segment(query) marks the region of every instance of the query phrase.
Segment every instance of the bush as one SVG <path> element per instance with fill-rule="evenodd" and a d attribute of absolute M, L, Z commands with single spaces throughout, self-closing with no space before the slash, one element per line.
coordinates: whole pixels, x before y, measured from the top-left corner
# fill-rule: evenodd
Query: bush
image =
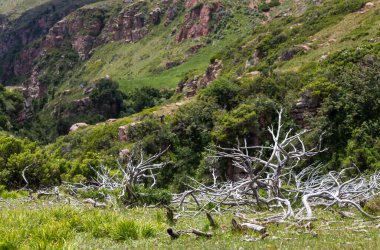
<path fill-rule="evenodd" d="M 139 192 L 140 202 L 147 205 L 155 205 L 159 204 L 168 205 L 171 203 L 172 197 L 172 193 L 165 189 L 150 188 L 142 189 L 140 188 Z"/>
<path fill-rule="evenodd" d="M 269 4 L 265 3 L 267 2 L 263 2 L 259 4 L 258 9 L 259 11 L 266 12 L 270 11 L 270 7 Z"/>
<path fill-rule="evenodd" d="M 90 93 L 90 98 L 92 102 L 96 108 L 98 113 L 100 113 L 105 119 L 112 118 L 118 118 L 123 107 L 123 100 L 124 94 L 120 91 L 117 83 L 109 79 L 104 79 L 99 80 L 95 82 L 95 89 Z"/>
<path fill-rule="evenodd" d="M 380 197 L 379 195 L 372 198 L 368 201 L 365 204 L 364 209 L 368 212 L 372 214 L 380 214 Z"/>
<path fill-rule="evenodd" d="M 145 86 L 143 87 L 134 89 L 129 93 L 127 95 L 127 99 L 125 105 L 127 109 L 127 114 L 131 114 L 139 112 L 147 108 L 151 108 L 160 104 L 164 101 L 172 97 L 174 93 L 172 90 L 166 89 L 161 89 L 161 90 L 154 88 Z"/>
<path fill-rule="evenodd" d="M 112 238 L 115 240 L 119 241 L 136 240 L 139 238 L 139 226 L 135 221 L 129 220 L 124 220 L 119 222 L 118 222 L 111 233 Z"/>
<path fill-rule="evenodd" d="M 201 100 L 213 102 L 217 104 L 222 108 L 227 110 L 231 110 L 233 108 L 237 105 L 239 101 L 238 99 L 241 88 L 240 86 L 234 83 L 222 79 L 220 80 L 215 80 L 214 82 L 201 92 L 200 97 Z"/>
<path fill-rule="evenodd" d="M 281 4 L 279 0 L 271 0 L 269 4 L 268 4 L 270 8 L 278 6 Z"/>

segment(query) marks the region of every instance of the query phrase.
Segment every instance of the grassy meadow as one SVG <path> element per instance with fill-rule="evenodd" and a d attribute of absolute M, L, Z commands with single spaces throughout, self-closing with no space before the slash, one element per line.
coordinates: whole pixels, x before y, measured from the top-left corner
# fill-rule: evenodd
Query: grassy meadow
<path fill-rule="evenodd" d="M 13 19 L 14 19 L 20 16 L 23 12 L 27 10 L 45 3 L 49 1 L 47 0 L 1 0 L 0 3 L 0 14 L 4 14 L 8 15 Z"/>
<path fill-rule="evenodd" d="M 255 232 L 236 232 L 232 230 L 231 219 L 236 218 L 233 214 L 213 215 L 220 227 L 212 228 L 203 212 L 197 215 L 185 214 L 173 225 L 167 222 L 165 208 L 137 208 L 129 209 L 110 207 L 104 209 L 91 207 L 82 203 L 75 203 L 69 198 L 64 198 L 57 202 L 55 198 L 37 199 L 23 198 L 2 200 L 0 204 L 0 249 L 376 249 L 380 244 L 378 221 L 367 220 L 358 215 L 353 219 L 342 219 L 339 214 L 329 211 L 320 211 L 315 215 L 319 220 L 312 221 L 310 225 L 305 222 L 301 223 L 291 222 L 266 225 L 269 236 L 261 240 L 259 234 Z M 170 227 L 176 230 L 187 230 L 195 228 L 205 232 L 213 232 L 213 238 L 207 239 L 184 234 L 178 240 L 171 240 L 166 231 Z M 245 211 L 243 215 L 247 218 L 256 219 L 266 217 L 266 213 Z"/>

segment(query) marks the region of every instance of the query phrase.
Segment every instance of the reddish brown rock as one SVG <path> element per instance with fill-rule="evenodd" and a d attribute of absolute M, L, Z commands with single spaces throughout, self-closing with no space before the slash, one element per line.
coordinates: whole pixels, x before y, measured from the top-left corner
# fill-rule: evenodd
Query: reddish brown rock
<path fill-rule="evenodd" d="M 201 3 L 196 0 L 188 0 L 186 3 L 186 7 L 190 11 L 185 15 L 185 20 L 181 27 L 180 31 L 176 38 L 176 42 L 181 42 L 187 39 L 194 38 L 207 35 L 211 32 L 212 28 L 211 25 L 211 21 L 213 14 L 220 12 L 222 9 L 222 5 L 219 3 L 213 3 L 207 4 Z"/>
<path fill-rule="evenodd" d="M 314 98 L 307 92 L 306 91 L 292 108 L 291 113 L 291 114 L 296 123 L 305 128 L 308 128 L 310 124 L 310 118 L 314 117 L 317 113 L 317 110 L 320 105 L 320 101 L 318 98 Z"/>
<path fill-rule="evenodd" d="M 128 131 L 130 128 L 135 126 L 141 123 L 142 122 L 134 122 L 128 125 L 120 126 L 118 129 L 118 140 L 122 142 L 127 142 L 129 139 L 128 135 Z"/>
<path fill-rule="evenodd" d="M 153 23 L 151 24 L 156 25 L 160 23 L 160 19 L 161 9 L 159 8 L 158 8 L 154 9 L 154 10 L 150 12 L 149 17 L 150 19 L 150 23 Z"/>
<path fill-rule="evenodd" d="M 51 28 L 45 40 L 42 45 L 43 49 L 54 48 L 59 48 L 63 46 L 68 40 L 74 49 L 79 55 L 82 60 L 89 59 L 91 50 L 96 46 L 97 38 L 101 32 L 104 26 L 104 21 L 102 17 L 104 13 L 104 11 L 100 9 L 80 9 L 68 17 L 60 21 L 55 25 Z M 91 16 L 91 18 L 87 17 Z"/>
<path fill-rule="evenodd" d="M 119 160 L 122 162 L 124 162 L 128 160 L 130 154 L 130 150 L 127 148 L 120 150 L 119 155 Z"/>
<path fill-rule="evenodd" d="M 108 22 L 102 35 L 102 39 L 104 42 L 124 40 L 128 42 L 135 42 L 139 40 L 145 36 L 148 32 L 147 27 L 147 23 L 146 17 L 144 13 L 140 12 L 140 7 L 142 6 L 136 5 L 132 5 L 125 9 L 120 12 L 117 17 L 113 18 Z"/>
<path fill-rule="evenodd" d="M 127 125 L 125 126 L 120 126 L 118 129 L 118 140 L 122 142 L 126 142 L 128 140 L 127 129 L 128 131 L 128 127 Z"/>
<path fill-rule="evenodd" d="M 187 97 L 191 97 L 195 95 L 199 89 L 209 86 L 207 85 L 210 83 L 218 77 L 222 69 L 223 65 L 221 60 L 216 60 L 211 64 L 210 64 L 206 71 L 206 73 L 202 76 L 195 77 L 194 79 L 188 80 L 180 83 L 177 88 L 177 93 L 185 93 Z"/>
<path fill-rule="evenodd" d="M 165 25 L 167 25 L 171 23 L 175 18 L 177 15 L 179 11 L 178 4 L 178 0 L 173 0 L 171 4 L 168 8 L 166 12 L 165 21 Z"/>

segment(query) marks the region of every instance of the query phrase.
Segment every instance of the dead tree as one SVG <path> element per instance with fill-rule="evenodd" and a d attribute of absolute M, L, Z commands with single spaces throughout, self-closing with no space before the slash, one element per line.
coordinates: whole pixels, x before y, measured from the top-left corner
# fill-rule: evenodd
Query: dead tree
<path fill-rule="evenodd" d="M 254 207 L 264 203 L 267 207 L 282 208 L 283 215 L 276 214 L 267 220 L 284 220 L 289 218 L 308 219 L 313 217 L 312 207 L 316 205 L 332 206 L 336 204 L 341 205 L 345 204 L 354 206 L 364 215 L 371 218 L 377 218 L 366 213 L 359 205 L 359 200 L 363 198 L 368 199 L 379 193 L 380 174 L 376 173 L 369 177 L 359 176 L 351 179 L 347 174 L 347 169 L 337 172 L 330 172 L 324 175 L 322 171 L 323 165 L 314 164 L 306 167 L 299 173 L 295 172 L 299 164 L 325 150 L 321 148 L 322 134 L 316 145 L 308 149 L 304 142 L 304 136 L 311 131 L 307 130 L 295 133 L 291 130 L 283 132 L 282 109 L 278 113 L 278 124 L 275 130 L 273 126 L 268 128 L 272 141 L 269 146 L 248 146 L 245 140 L 244 145 L 238 145 L 234 148 L 226 148 L 218 147 L 211 151 L 215 158 L 226 158 L 231 160 L 234 166 L 244 171 L 246 178 L 233 182 L 218 182 L 214 174 L 214 183 L 210 185 L 205 185 L 190 178 L 194 184 L 189 184 L 190 190 L 175 196 L 174 202 L 181 206 L 195 203 L 199 210 L 205 210 L 208 204 L 213 203 L 213 208 L 217 213 L 221 208 L 232 207 L 236 210 L 245 207 Z M 303 203 L 300 208 L 296 203 Z"/>
<path fill-rule="evenodd" d="M 92 179 L 91 184 L 77 183 L 67 183 L 70 190 L 74 192 L 81 190 L 97 190 L 120 191 L 118 197 L 120 198 L 128 194 L 129 198 L 137 198 L 133 191 L 133 187 L 141 183 L 147 179 L 151 179 L 152 181 L 151 188 L 157 184 L 156 178 L 158 170 L 162 169 L 167 163 L 163 162 L 155 163 L 160 157 L 168 151 L 169 147 L 164 150 L 150 157 L 146 158 L 143 151 L 141 149 L 131 153 L 126 164 L 124 165 L 118 162 L 117 166 L 119 171 L 113 172 L 108 166 L 101 165 L 96 169 L 92 168 L 95 172 L 95 177 Z"/>

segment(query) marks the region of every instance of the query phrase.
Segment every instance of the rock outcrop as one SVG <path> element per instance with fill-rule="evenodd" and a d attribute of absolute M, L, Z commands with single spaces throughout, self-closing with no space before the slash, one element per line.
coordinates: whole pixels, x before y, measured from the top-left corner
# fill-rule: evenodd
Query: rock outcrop
<path fill-rule="evenodd" d="M 75 123 L 77 124 L 73 124 L 70 128 L 70 132 L 72 132 L 76 131 L 81 128 L 87 127 L 89 125 L 85 123 Z"/>
<path fill-rule="evenodd" d="M 219 15 L 224 7 L 220 3 L 216 3 L 216 2 L 208 4 L 203 3 L 197 0 L 187 0 L 185 5 L 188 12 L 185 17 L 184 23 L 181 26 L 181 28 L 175 40 L 179 43 L 187 39 L 194 38 L 207 35 L 211 32 L 213 28 L 211 24 L 211 19 L 220 19 Z"/>
<path fill-rule="evenodd" d="M 8 18 L 7 20 L 6 16 L 0 14 L 0 32 L 4 32 L 2 31 L 6 30 L 8 22 Z"/>
<path fill-rule="evenodd" d="M 310 94 L 306 92 L 301 97 L 293 107 L 291 111 L 291 114 L 296 123 L 304 128 L 308 128 L 310 125 L 309 119 L 313 117 L 317 114 L 317 110 L 320 105 L 320 101 L 315 98 L 312 98 Z"/>
<path fill-rule="evenodd" d="M 118 129 L 118 140 L 121 142 L 127 142 L 129 140 L 128 131 L 130 128 L 134 127 L 139 124 L 141 123 L 139 122 L 134 122 L 128 125 L 120 126 Z"/>
<path fill-rule="evenodd" d="M 15 77 L 29 75 L 24 72 L 26 72 L 30 75 L 32 71 L 30 66 L 35 58 L 35 54 L 34 50 L 39 46 L 39 39 L 43 38 L 56 23 L 57 22 L 72 12 L 86 4 L 96 2 L 101 0 L 79 0 L 75 1 L 50 1 L 25 12 L 16 20 L 9 21 L 3 16 L 0 17 L 0 30 L 1 34 L 0 43 L 0 60 L 3 68 L 0 75 L 0 81 L 7 83 L 8 79 Z M 14 57 L 15 52 L 16 52 L 24 57 Z"/>
<path fill-rule="evenodd" d="M 104 26 L 104 18 L 105 10 L 92 8 L 91 9 L 80 9 L 71 15 L 59 22 L 51 28 L 42 45 L 43 49 L 56 48 L 60 48 L 67 45 L 68 41 L 82 60 L 89 59 L 91 50 L 95 47 L 97 38 L 101 32 Z"/>
<path fill-rule="evenodd" d="M 186 80 L 180 83 L 179 84 L 177 88 L 177 93 L 185 93 L 187 97 L 191 97 L 195 95 L 199 89 L 206 87 L 207 87 L 208 84 L 214 80 L 219 76 L 222 69 L 223 65 L 221 60 L 216 60 L 211 64 L 210 64 L 206 71 L 206 73 L 202 76 L 195 77 L 195 78 L 190 80 Z"/>
<path fill-rule="evenodd" d="M 119 159 L 122 163 L 127 161 L 129 157 L 130 153 L 130 150 L 127 148 L 120 150 L 119 155 Z"/>

